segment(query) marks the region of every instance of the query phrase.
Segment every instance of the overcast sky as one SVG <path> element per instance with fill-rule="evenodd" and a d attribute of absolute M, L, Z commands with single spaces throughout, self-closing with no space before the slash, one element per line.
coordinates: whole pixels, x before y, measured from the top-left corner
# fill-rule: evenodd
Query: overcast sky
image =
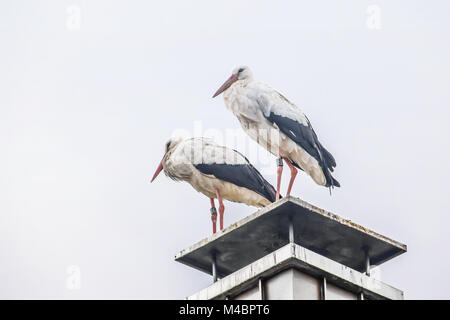
<path fill-rule="evenodd" d="M 165 142 L 175 130 L 226 137 L 226 133 L 243 134 L 237 119 L 225 107 L 222 97 L 210 99 L 237 64 L 249 64 L 256 78 L 271 85 L 303 109 L 311 121 L 321 141 L 337 160 L 335 176 L 343 186 L 332 194 L 300 172 L 291 194 L 304 200 L 408 245 L 408 252 L 384 264 L 376 276 L 405 292 L 405 298 L 450 298 L 450 232 L 449 113 L 450 97 L 450 26 L 448 1 L 195 1 L 113 1 L 109 0 L 37 1 L 0 1 L 0 153 L 0 298 L 183 298 L 211 284 L 211 277 L 174 261 L 174 254 L 211 234 L 209 200 L 186 183 L 177 183 L 162 175 L 152 184 L 148 183 L 162 156 Z M 242 150 L 271 183 L 275 184 L 275 160 L 243 135 L 246 143 Z M 226 203 L 225 226 L 257 211 L 244 205 Z M 80 272 L 80 287 L 70 285 L 70 278 Z M 289 174 L 285 169 L 282 192 L 286 191 Z M 234 139 L 223 139 L 225 144 L 233 146 Z"/>

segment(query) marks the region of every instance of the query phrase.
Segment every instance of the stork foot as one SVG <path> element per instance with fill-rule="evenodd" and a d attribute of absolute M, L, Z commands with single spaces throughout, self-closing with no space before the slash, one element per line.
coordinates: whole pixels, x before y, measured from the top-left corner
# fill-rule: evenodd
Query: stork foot
<path fill-rule="evenodd" d="M 211 209 L 210 209 L 212 225 L 213 230 L 213 234 L 216 233 L 216 228 L 217 216 L 217 212 L 215 206 L 214 199 L 212 198 L 210 198 L 211 204 Z"/>
<path fill-rule="evenodd" d="M 280 195 L 281 179 L 283 168 L 283 161 L 281 157 L 277 158 L 277 182 L 276 197 L 276 201 L 278 201 L 280 197 Z"/>
<path fill-rule="evenodd" d="M 286 163 L 289 167 L 291 172 L 291 176 L 286 196 L 289 196 L 295 179 L 298 172 L 297 168 L 294 167 L 291 161 L 285 158 L 283 158 Z"/>
<path fill-rule="evenodd" d="M 223 230 L 223 225 L 224 209 L 225 209 L 223 205 L 220 205 L 219 208 L 219 222 L 220 230 Z"/>
<path fill-rule="evenodd" d="M 219 189 L 216 189 L 216 195 L 219 202 L 219 220 L 220 230 L 223 230 L 223 217 L 225 208 L 223 203 L 221 195 Z"/>

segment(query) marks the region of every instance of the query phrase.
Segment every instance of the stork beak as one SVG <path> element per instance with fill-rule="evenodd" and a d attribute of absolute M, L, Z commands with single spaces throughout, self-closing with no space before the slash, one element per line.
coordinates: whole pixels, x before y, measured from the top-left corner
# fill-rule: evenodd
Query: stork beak
<path fill-rule="evenodd" d="M 238 80 L 238 79 L 237 75 L 233 74 L 227 80 L 216 92 L 213 96 L 213 98 L 214 98 L 223 92 L 231 86 L 234 82 Z"/>
<path fill-rule="evenodd" d="M 153 182 L 162 170 L 163 168 L 162 161 L 163 163 L 162 159 L 154 174 L 151 180 L 151 182 Z"/>

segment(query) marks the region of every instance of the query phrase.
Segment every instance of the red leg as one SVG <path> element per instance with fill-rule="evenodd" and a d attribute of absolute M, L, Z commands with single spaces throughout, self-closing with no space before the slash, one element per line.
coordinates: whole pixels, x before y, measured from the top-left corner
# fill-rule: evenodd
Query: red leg
<path fill-rule="evenodd" d="M 283 158 L 286 163 L 289 167 L 291 171 L 291 176 L 286 196 L 289 196 L 293 185 L 293 183 L 298 172 L 297 168 L 294 167 L 292 163 L 288 159 L 284 158 Z"/>
<path fill-rule="evenodd" d="M 211 206 L 211 218 L 213 230 L 213 234 L 216 233 L 216 229 L 217 213 L 215 206 L 214 199 L 212 198 L 210 198 Z"/>
<path fill-rule="evenodd" d="M 223 228 L 223 222 L 224 206 L 220 193 L 219 189 L 216 189 L 216 192 L 217 198 L 219 202 L 219 212 L 220 230 L 224 229 Z"/>
<path fill-rule="evenodd" d="M 277 182 L 276 197 L 276 201 L 278 201 L 280 197 L 281 178 L 283 169 L 283 164 L 282 159 L 278 150 L 277 156 L 278 154 L 277 165 Z"/>

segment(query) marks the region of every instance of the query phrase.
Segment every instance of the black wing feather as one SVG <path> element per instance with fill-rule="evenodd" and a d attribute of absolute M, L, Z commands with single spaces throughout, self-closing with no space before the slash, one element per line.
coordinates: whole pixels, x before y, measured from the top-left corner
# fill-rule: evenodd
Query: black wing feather
<path fill-rule="evenodd" d="M 203 163 L 194 165 L 198 170 L 204 174 L 212 175 L 221 180 L 232 183 L 240 187 L 244 187 L 257 193 L 273 203 L 276 199 L 276 192 L 273 186 L 265 180 L 258 170 L 251 165 L 245 157 L 244 157 L 248 164 L 219 164 L 215 163 L 211 164 L 205 164 Z"/>
<path fill-rule="evenodd" d="M 283 133 L 295 142 L 313 157 L 317 160 L 323 171 L 327 182 L 326 187 L 337 186 L 335 187 L 340 187 L 339 182 L 332 177 L 331 173 L 336 165 L 334 157 L 320 143 L 308 119 L 308 125 L 306 126 L 290 118 L 281 116 L 271 112 L 268 117 L 265 115 L 266 119 L 272 123 L 276 124 Z M 296 166 L 299 167 L 296 163 L 292 163 Z"/>

